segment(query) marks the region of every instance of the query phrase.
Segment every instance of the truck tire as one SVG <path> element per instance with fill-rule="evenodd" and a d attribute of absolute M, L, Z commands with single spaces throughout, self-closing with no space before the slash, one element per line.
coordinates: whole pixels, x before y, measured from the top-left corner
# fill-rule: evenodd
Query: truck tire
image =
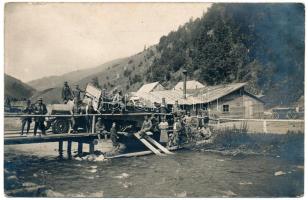
<path fill-rule="evenodd" d="M 56 120 L 55 120 L 52 126 L 52 132 L 55 134 L 68 133 L 69 129 L 69 121 L 65 119 L 58 119 Z"/>

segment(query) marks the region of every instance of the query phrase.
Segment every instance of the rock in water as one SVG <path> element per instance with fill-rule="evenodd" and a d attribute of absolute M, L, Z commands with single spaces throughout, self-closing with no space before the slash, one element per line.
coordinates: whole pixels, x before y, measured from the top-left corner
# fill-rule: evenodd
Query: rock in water
<path fill-rule="evenodd" d="M 39 195 L 42 197 L 57 197 L 57 198 L 61 197 L 65 197 L 65 195 L 61 193 L 53 191 L 53 190 L 48 189 L 44 191 Z"/>
<path fill-rule="evenodd" d="M 282 171 L 277 171 L 277 173 L 276 171 L 274 175 L 277 176 L 285 175 L 286 173 Z"/>
<path fill-rule="evenodd" d="M 30 182 L 29 182 L 22 183 L 22 186 L 25 187 L 32 187 L 37 186 L 37 184 Z"/>

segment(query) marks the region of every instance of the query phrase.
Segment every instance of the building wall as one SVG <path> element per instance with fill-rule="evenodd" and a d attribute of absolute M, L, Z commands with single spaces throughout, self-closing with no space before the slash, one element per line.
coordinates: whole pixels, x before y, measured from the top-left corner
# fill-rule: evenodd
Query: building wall
<path fill-rule="evenodd" d="M 209 110 L 209 114 L 212 115 L 223 118 L 262 118 L 263 116 L 264 106 L 262 102 L 251 96 L 246 94 L 243 90 L 238 90 L 215 101 L 210 103 L 208 106 Z"/>

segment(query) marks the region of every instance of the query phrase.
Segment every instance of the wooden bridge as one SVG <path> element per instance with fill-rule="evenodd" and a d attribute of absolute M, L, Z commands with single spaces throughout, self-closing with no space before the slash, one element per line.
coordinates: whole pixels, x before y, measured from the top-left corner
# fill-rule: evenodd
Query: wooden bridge
<path fill-rule="evenodd" d="M 32 144 L 47 143 L 54 142 L 58 142 L 59 157 L 63 157 L 63 143 L 67 141 L 67 154 L 68 158 L 72 158 L 72 143 L 74 142 L 78 143 L 78 155 L 81 155 L 83 152 L 83 144 L 89 145 L 89 153 L 93 154 L 94 152 L 96 141 L 98 138 L 95 132 L 95 118 L 98 116 L 121 116 L 125 117 L 136 116 L 142 116 L 152 114 L 150 113 L 129 113 L 127 114 L 100 114 L 78 115 L 25 115 L 9 114 L 5 115 L 5 118 L 35 117 L 68 117 L 66 118 L 85 116 L 92 116 L 92 128 L 91 133 L 79 133 L 71 134 L 73 133 L 54 134 L 49 132 L 45 135 L 29 136 L 22 136 L 16 131 L 5 131 L 4 136 L 4 144 L 7 145 Z M 172 154 L 169 150 L 164 147 L 147 135 L 143 138 L 140 137 L 139 133 L 135 133 L 135 137 L 148 148 L 150 149 L 150 153 L 153 153 L 157 155 Z M 124 154 L 115 156 L 115 158 L 120 157 L 138 156 L 144 153 L 148 154 L 147 150 L 146 152 L 141 153 L 143 152 Z M 124 132 L 117 132 L 120 134 L 127 134 Z"/>

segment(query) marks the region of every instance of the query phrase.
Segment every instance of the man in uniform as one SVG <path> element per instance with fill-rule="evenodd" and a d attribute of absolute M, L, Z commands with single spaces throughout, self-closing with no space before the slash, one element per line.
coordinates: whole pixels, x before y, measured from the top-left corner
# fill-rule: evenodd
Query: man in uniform
<path fill-rule="evenodd" d="M 98 117 L 98 120 L 95 125 L 95 131 L 97 134 L 99 141 L 101 138 L 101 136 L 104 136 L 105 140 L 107 140 L 107 133 L 105 125 L 103 122 L 102 117 Z"/>
<path fill-rule="evenodd" d="M 159 121 L 155 115 L 153 114 L 152 113 L 150 120 L 152 124 L 152 126 L 150 130 L 153 134 L 153 139 L 157 141 L 159 141 L 160 137 L 160 133 L 158 125 L 159 125 Z"/>
<path fill-rule="evenodd" d="M 183 109 L 182 111 L 178 103 L 178 100 L 176 100 L 175 103 L 172 108 L 172 112 L 175 117 L 180 117 L 183 113 Z"/>
<path fill-rule="evenodd" d="M 75 99 L 76 97 L 78 103 L 79 101 L 80 103 L 81 97 L 81 93 L 85 92 L 84 91 L 80 89 L 78 83 L 77 85 L 76 83 L 75 88 L 72 92 L 72 93 Z"/>
<path fill-rule="evenodd" d="M 192 128 L 195 128 L 193 127 L 194 125 L 194 120 L 189 111 L 188 110 L 187 115 L 186 114 L 183 118 L 183 123 L 184 129 L 187 139 L 192 140 Z"/>
<path fill-rule="evenodd" d="M 181 118 L 176 118 L 176 120 L 173 126 L 173 133 L 171 138 L 171 142 L 170 142 L 172 146 L 173 145 L 174 146 L 175 145 L 179 146 L 181 142 L 181 138 L 179 137 L 181 137 L 182 125 L 180 119 Z M 169 147 L 170 145 L 170 144 L 168 145 Z"/>
<path fill-rule="evenodd" d="M 22 117 L 22 122 L 21 135 L 23 135 L 25 126 L 27 123 L 27 130 L 26 135 L 28 135 L 30 129 L 30 125 L 32 121 L 32 117 L 31 116 L 29 117 Z M 29 99 L 27 102 L 27 107 L 22 111 L 23 113 L 28 115 L 33 113 L 33 108 L 31 104 L 31 102 Z"/>
<path fill-rule="evenodd" d="M 146 133 L 146 132 L 150 131 L 152 127 L 152 123 L 148 116 L 146 115 L 145 114 L 144 119 L 145 119 L 141 128 L 140 133 L 140 134 L 142 138 Z"/>
<path fill-rule="evenodd" d="M 77 115 L 82 114 L 81 109 L 81 108 L 77 99 L 78 98 L 74 98 L 74 104 L 72 109 L 72 113 L 71 114 L 74 115 L 71 118 L 71 126 L 73 130 L 73 133 L 77 133 L 78 132 L 78 128 L 80 121 L 80 117 L 78 116 L 74 116 L 75 115 Z"/>
<path fill-rule="evenodd" d="M 72 94 L 71 88 L 69 87 L 67 81 L 65 81 L 64 84 L 62 91 L 62 97 L 63 101 L 65 104 L 70 100 L 71 100 L 73 95 Z"/>
<path fill-rule="evenodd" d="M 116 122 L 114 122 L 113 121 L 112 126 L 110 130 L 110 137 L 113 144 L 113 146 L 115 149 L 116 151 L 120 146 L 118 141 L 119 137 L 117 133 L 116 126 Z"/>
<path fill-rule="evenodd" d="M 45 124 L 44 126 L 45 117 L 41 116 L 37 117 L 35 117 L 34 134 L 35 137 L 36 135 L 38 127 L 42 132 L 43 135 L 45 135 Z M 43 100 L 41 97 L 38 99 L 38 103 L 35 105 L 34 109 L 34 113 L 37 115 L 45 115 L 47 113 L 47 109 L 45 104 L 43 104 Z"/>

